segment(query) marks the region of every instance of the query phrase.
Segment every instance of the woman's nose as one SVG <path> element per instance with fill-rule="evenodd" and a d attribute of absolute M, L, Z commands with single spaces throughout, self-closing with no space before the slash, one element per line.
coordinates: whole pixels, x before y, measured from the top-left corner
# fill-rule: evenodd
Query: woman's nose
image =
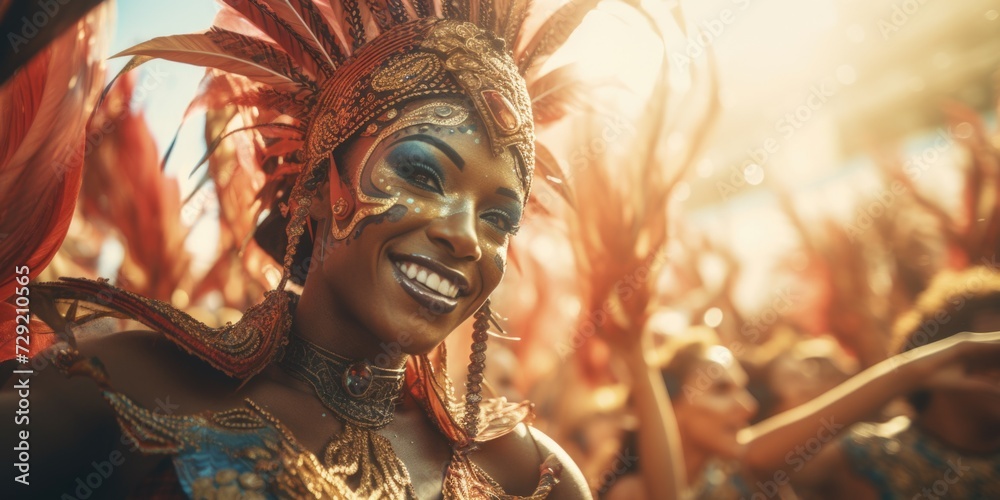
<path fill-rule="evenodd" d="M 453 257 L 464 260 L 478 261 L 482 256 L 482 251 L 479 244 L 475 218 L 471 210 L 463 210 L 434 219 L 428 227 L 428 235 L 432 241 L 446 248 Z"/>

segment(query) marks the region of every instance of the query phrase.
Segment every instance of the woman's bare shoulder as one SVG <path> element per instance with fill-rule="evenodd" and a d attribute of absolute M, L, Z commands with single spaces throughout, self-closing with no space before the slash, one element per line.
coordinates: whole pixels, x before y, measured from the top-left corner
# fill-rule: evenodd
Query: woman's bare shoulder
<path fill-rule="evenodd" d="M 186 403 L 187 407 L 182 413 L 196 413 L 204 408 L 205 404 L 221 394 L 235 390 L 237 383 L 198 358 L 186 352 L 158 332 L 142 329 L 112 330 L 105 324 L 95 324 L 81 331 L 75 347 L 83 358 L 96 359 L 106 372 L 111 388 L 126 395 L 147 408 L 175 408 Z M 53 351 L 57 351 L 66 347 L 56 345 Z M 53 352 L 47 353 L 51 360 Z"/>
<path fill-rule="evenodd" d="M 530 494 L 537 485 L 543 464 L 552 456 L 556 459 L 561 469 L 558 483 L 549 498 L 554 499 L 565 499 L 592 498 L 590 490 L 582 473 L 575 463 L 557 443 L 540 430 L 520 423 L 513 431 L 499 438 L 482 444 L 481 450 L 473 455 L 474 460 L 489 474 L 507 489 L 508 493 L 524 495 Z"/>

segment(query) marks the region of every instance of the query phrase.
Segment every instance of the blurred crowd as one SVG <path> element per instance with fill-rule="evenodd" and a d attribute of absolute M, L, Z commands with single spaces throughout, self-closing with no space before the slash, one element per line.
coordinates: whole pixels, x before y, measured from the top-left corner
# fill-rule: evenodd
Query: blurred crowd
<path fill-rule="evenodd" d="M 1000 492 L 1000 358 L 994 350 L 915 374 L 898 368 L 912 362 L 914 348 L 950 350 L 961 332 L 996 332 L 1000 327 L 1000 208 L 1000 138 L 975 111 L 954 104 L 941 110 L 948 137 L 960 150 L 950 172 L 961 180 L 958 201 L 914 184 L 904 171 L 903 152 L 871 151 L 882 190 L 870 199 L 860 198 L 855 214 L 877 206 L 867 221 L 843 221 L 832 215 L 804 216 L 793 193 L 773 182 L 763 185 L 796 235 L 796 245 L 768 269 L 764 289 L 772 291 L 753 308 L 740 307 L 737 295 L 746 268 L 760 263 L 740 261 L 715 228 L 697 228 L 682 216 L 671 219 L 669 234 L 656 234 L 655 210 L 644 201 L 630 207 L 628 197 L 649 195 L 658 183 L 647 175 L 608 193 L 615 180 L 601 177 L 586 195 L 604 201 L 588 211 L 572 209 L 560 233 L 548 227 L 524 236 L 546 250 L 525 253 L 513 291 L 497 304 L 522 338 L 503 367 L 504 393 L 534 401 L 540 426 L 568 449 L 602 498 L 661 498 L 644 487 L 639 449 L 658 444 L 645 433 L 637 407 L 633 359 L 620 353 L 621 337 L 635 337 L 646 346 L 646 360 L 658 373 L 675 415 L 690 493 L 696 498 L 995 498 Z M 618 172 L 623 164 L 609 162 L 605 171 Z M 847 407 L 848 420 L 831 417 Z M 577 265 L 564 270 L 562 262 L 575 260 Z"/>

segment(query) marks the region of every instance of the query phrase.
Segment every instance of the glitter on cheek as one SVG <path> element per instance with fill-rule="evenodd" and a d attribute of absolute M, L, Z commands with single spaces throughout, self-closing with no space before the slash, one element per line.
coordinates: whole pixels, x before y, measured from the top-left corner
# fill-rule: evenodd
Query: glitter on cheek
<path fill-rule="evenodd" d="M 412 198 L 407 198 L 406 202 L 409 204 L 410 204 L 414 203 L 414 199 Z"/>
<path fill-rule="evenodd" d="M 421 208 L 419 207 L 415 207 L 414 210 L 415 213 L 419 213 L 421 212 Z"/>

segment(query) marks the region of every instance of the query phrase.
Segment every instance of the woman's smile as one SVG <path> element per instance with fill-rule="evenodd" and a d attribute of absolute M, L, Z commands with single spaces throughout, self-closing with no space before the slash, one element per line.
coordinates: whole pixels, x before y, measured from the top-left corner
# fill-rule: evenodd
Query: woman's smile
<path fill-rule="evenodd" d="M 416 254 L 392 254 L 389 258 L 393 265 L 394 275 L 401 287 L 419 304 L 436 314 L 447 314 L 453 311 L 458 305 L 458 298 L 468 295 L 469 283 L 466 277 L 462 273 L 447 266 L 427 256 Z"/>

